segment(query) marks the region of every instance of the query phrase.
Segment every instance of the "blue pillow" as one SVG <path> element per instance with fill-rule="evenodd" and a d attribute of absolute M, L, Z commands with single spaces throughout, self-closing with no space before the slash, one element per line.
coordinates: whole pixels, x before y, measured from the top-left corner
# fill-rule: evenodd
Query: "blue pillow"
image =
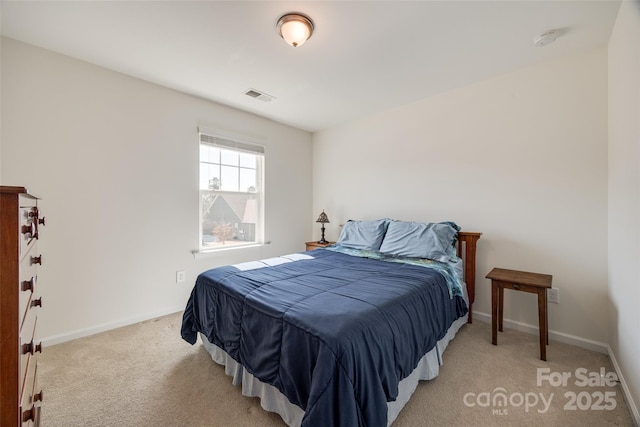
<path fill-rule="evenodd" d="M 391 221 L 388 225 L 387 230 L 380 248 L 380 252 L 390 255 L 417 258 L 425 258 L 443 262 L 448 262 L 451 257 L 455 255 L 455 241 L 459 227 L 453 223 L 449 222 L 439 223 L 425 223 L 402 221 Z"/>
<path fill-rule="evenodd" d="M 350 220 L 343 225 L 337 244 L 346 247 L 364 250 L 378 250 L 383 240 L 389 220 L 385 219 L 371 221 L 358 221 Z"/>

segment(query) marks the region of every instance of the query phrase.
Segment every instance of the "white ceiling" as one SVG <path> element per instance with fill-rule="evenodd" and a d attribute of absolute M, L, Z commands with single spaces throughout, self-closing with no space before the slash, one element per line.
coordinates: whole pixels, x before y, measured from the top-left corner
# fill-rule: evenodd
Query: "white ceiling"
<path fill-rule="evenodd" d="M 518 0 L 486 1 L 182 1 L 5 1 L 1 5 L 1 35 L 35 45 L 171 88 L 225 104 L 313 132 L 510 71 L 534 62 L 607 45 L 621 0 L 599 1 L 522 1 Z M 303 12 L 313 19 L 316 29 L 311 39 L 303 47 L 291 48 L 276 34 L 275 25 L 280 15 L 292 11 Z M 562 34 L 555 43 L 539 48 L 533 46 L 533 37 L 550 29 L 561 30 Z M 250 87 L 276 97 L 272 102 L 263 102 L 243 94 Z"/>

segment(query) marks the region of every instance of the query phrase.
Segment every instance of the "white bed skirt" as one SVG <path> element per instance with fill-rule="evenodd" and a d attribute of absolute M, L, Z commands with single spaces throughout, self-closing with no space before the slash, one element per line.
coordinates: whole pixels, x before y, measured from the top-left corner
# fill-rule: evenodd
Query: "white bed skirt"
<path fill-rule="evenodd" d="M 259 397 L 262 409 L 279 414 L 287 425 L 291 427 L 299 427 L 305 412 L 299 407 L 293 404 L 276 388 L 259 380 L 247 371 L 224 351 L 208 341 L 204 335 L 200 334 L 204 346 L 215 362 L 225 366 L 225 373 L 232 377 L 232 383 L 237 386 L 242 385 L 242 395 L 253 397 Z M 443 362 L 442 356 L 448 344 L 455 336 L 458 331 L 467 321 L 467 315 L 455 321 L 441 340 L 437 342 L 436 346 L 422 358 L 413 372 L 399 383 L 399 392 L 396 400 L 388 403 L 388 426 L 393 423 L 415 390 L 420 380 L 431 380 L 438 375 L 440 366 Z"/>

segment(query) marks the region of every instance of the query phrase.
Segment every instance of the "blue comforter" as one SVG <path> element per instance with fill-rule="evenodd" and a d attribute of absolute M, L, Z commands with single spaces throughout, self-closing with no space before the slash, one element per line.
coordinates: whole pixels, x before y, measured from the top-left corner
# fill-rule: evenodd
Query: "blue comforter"
<path fill-rule="evenodd" d="M 210 342 L 220 347 L 258 379 L 274 386 L 293 403 L 305 410 L 302 426 L 387 426 L 387 401 L 396 400 L 399 382 L 413 371 L 421 357 L 435 346 L 455 319 L 467 313 L 467 306 L 460 296 L 450 297 L 445 279 L 438 271 L 421 266 L 368 259 L 322 249 L 304 253 L 312 257 L 265 268 L 243 270 L 230 266 L 209 270 L 199 276 L 185 310 L 182 325 L 182 337 L 191 344 L 195 344 L 197 331 L 203 333 Z"/>

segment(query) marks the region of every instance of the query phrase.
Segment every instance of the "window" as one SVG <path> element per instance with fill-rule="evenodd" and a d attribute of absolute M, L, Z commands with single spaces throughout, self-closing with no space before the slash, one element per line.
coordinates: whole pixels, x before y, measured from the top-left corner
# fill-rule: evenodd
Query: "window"
<path fill-rule="evenodd" d="M 200 250 L 209 250 L 258 244 L 263 242 L 263 222 L 264 182 L 263 178 L 264 162 L 264 147 L 232 138 L 219 136 L 210 131 L 200 132 L 200 233 L 201 239 Z"/>

